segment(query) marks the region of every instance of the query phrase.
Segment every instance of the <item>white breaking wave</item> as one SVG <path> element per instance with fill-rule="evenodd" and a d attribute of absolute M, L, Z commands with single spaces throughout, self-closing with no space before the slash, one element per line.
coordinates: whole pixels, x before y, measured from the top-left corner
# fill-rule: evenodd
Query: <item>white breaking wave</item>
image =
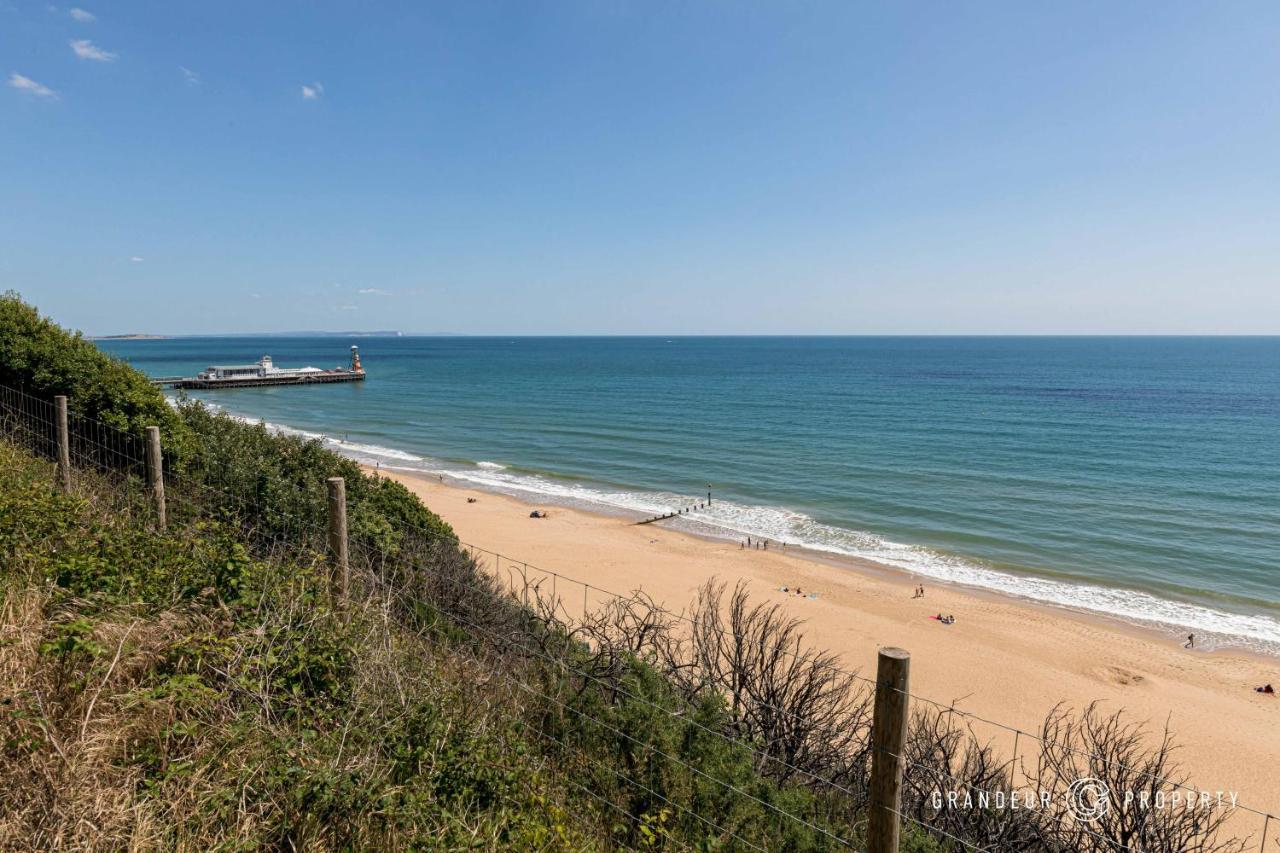
<path fill-rule="evenodd" d="M 710 507 L 694 510 L 669 522 L 694 533 L 721 538 L 760 537 L 813 551 L 868 560 L 937 581 L 966 585 L 1045 604 L 1117 618 L 1139 626 L 1177 634 L 1196 633 L 1198 647 L 1233 646 L 1280 656 L 1280 621 L 1264 614 L 1234 613 L 1207 606 L 1163 598 L 1141 591 L 1018 574 L 994 569 L 976 561 L 886 539 L 875 534 L 823 524 L 803 513 L 778 507 L 744 505 L 715 499 Z M 612 491 L 575 482 L 514 473 L 500 463 L 484 461 L 471 465 L 455 464 L 373 444 L 364 444 L 276 424 L 261 422 L 276 432 L 321 440 L 329 448 L 367 464 L 377 463 L 398 470 L 444 476 L 458 483 L 532 500 L 639 515 L 652 515 L 698 504 L 702 498 L 666 492 Z M 258 420 L 236 416 L 240 420 L 256 424 Z"/>
<path fill-rule="evenodd" d="M 295 436 L 320 441 L 328 448 L 368 464 L 380 463 L 388 459 L 400 462 L 423 462 L 424 458 L 407 452 L 378 445 L 360 443 L 331 436 L 327 434 L 308 431 L 259 419 L 227 413 L 232 419 L 251 424 L 261 424 L 270 430 L 279 434 Z"/>

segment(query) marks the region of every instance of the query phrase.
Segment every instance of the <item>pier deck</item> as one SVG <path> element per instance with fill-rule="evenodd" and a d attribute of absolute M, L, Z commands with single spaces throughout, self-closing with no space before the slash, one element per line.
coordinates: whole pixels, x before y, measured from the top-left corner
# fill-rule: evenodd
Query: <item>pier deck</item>
<path fill-rule="evenodd" d="M 365 380 L 365 372 L 345 372 L 310 374 L 299 376 L 265 377 L 250 377 L 246 378 L 205 380 L 192 377 L 158 377 L 151 380 L 156 385 L 180 389 L 204 390 L 286 385 L 303 385 L 358 381 Z"/>

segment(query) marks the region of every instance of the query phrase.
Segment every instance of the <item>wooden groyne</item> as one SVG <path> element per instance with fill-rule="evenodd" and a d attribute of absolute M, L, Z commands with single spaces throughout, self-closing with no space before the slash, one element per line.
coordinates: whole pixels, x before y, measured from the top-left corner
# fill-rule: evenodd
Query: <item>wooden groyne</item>
<path fill-rule="evenodd" d="M 636 525 L 645 525 L 673 518 L 690 513 L 696 509 L 703 509 L 710 506 L 711 502 L 711 495 L 708 493 L 707 501 L 702 502 L 662 514 L 656 515 L 636 522 Z"/>

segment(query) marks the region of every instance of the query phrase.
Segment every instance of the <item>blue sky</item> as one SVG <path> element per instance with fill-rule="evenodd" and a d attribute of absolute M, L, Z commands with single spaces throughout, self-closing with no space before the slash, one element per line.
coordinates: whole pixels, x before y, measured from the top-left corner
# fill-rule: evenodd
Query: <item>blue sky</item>
<path fill-rule="evenodd" d="M 61 321 L 91 333 L 368 329 L 468 333 L 1280 333 L 1280 3 L 1213 3 L 483 2 L 84 2 L 82 6 L 0 0 L 0 287 L 15 288 Z"/>

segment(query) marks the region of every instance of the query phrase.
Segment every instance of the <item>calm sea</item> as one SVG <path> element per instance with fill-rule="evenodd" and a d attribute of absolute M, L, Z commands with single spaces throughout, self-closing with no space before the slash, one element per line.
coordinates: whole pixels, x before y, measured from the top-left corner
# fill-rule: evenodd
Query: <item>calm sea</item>
<path fill-rule="evenodd" d="M 210 364 L 250 362 L 269 352 L 282 367 L 345 364 L 349 344 L 359 343 L 369 380 L 332 386 L 264 388 L 197 394 L 235 414 L 326 438 L 345 453 L 384 465 L 444 473 L 458 481 L 545 501 L 640 515 L 687 503 L 712 487 L 717 501 L 680 523 L 703 533 L 739 538 L 747 534 L 878 560 L 929 578 L 958 582 L 1126 619 L 1280 655 L 1280 338 L 290 338 L 276 337 L 104 342 L 100 346 L 153 375 L 192 374 Z"/>

